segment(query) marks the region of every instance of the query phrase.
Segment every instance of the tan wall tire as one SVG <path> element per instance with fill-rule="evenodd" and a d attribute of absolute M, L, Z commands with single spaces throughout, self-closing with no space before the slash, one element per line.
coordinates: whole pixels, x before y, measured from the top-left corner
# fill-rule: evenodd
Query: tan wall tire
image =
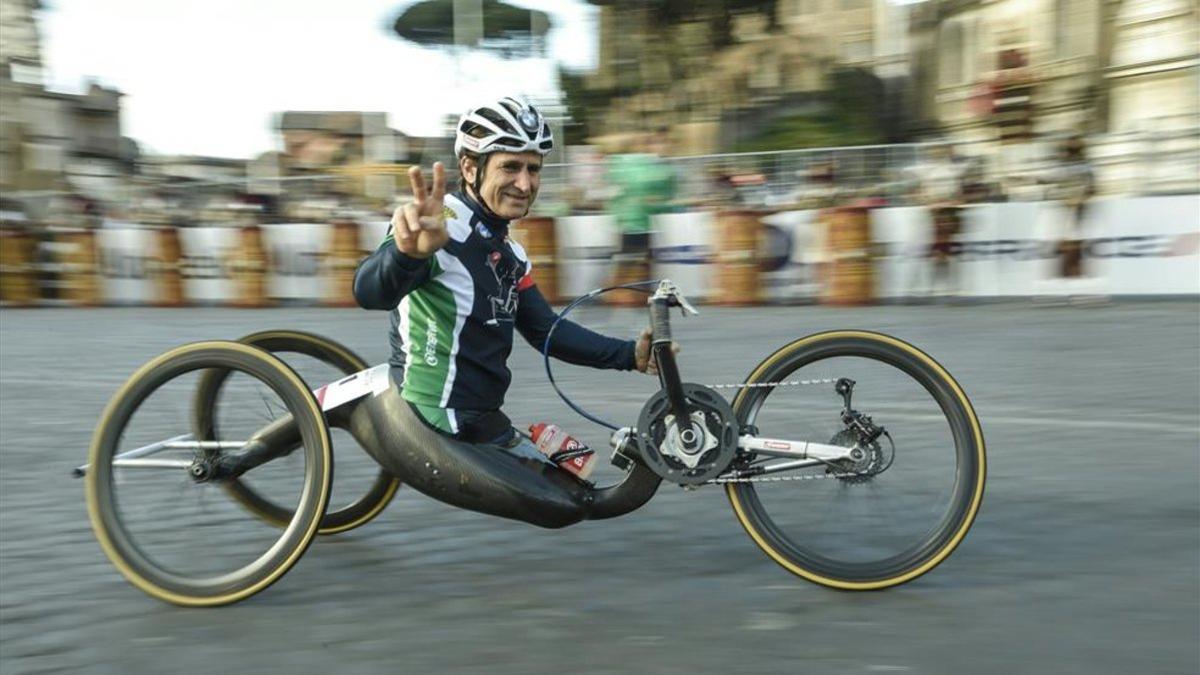
<path fill-rule="evenodd" d="M 328 502 L 332 477 L 332 452 L 329 434 L 317 402 L 302 380 L 283 362 L 256 348 L 234 342 L 212 341 L 184 345 L 160 355 L 135 372 L 110 401 L 102 415 L 91 444 L 85 483 L 86 500 L 92 528 L 105 554 L 131 583 L 151 596 L 170 603 L 186 606 L 219 606 L 242 600 L 269 587 L 295 564 L 311 542 Z M 231 572 L 205 577 L 185 576 L 166 568 L 144 553 L 138 542 L 124 526 L 115 496 L 112 461 L 119 447 L 123 430 L 139 407 L 153 392 L 173 378 L 209 367 L 245 372 L 271 388 L 285 404 L 297 424 L 306 466 L 296 511 L 273 545 L 258 557 Z"/>
<path fill-rule="evenodd" d="M 954 489 L 945 515 L 924 540 L 916 543 L 902 555 L 891 556 L 874 564 L 845 564 L 812 552 L 803 541 L 796 541 L 774 523 L 756 492 L 755 483 L 728 483 L 725 491 L 737 518 L 752 539 L 771 559 L 795 575 L 822 585 L 843 590 L 875 590 L 902 584 L 921 576 L 945 560 L 959 544 L 974 521 L 982 501 L 986 471 L 986 455 L 981 427 L 971 404 L 959 385 L 939 363 L 908 343 L 886 335 L 864 331 L 832 331 L 803 338 L 785 346 L 762 362 L 747 379 L 747 383 L 781 381 L 799 368 L 825 358 L 852 356 L 874 359 L 897 368 L 913 378 L 940 404 L 954 439 L 956 463 Z M 745 424 L 772 388 L 743 388 L 732 403 L 739 422 Z M 763 436 L 772 436 L 764 429 Z"/>

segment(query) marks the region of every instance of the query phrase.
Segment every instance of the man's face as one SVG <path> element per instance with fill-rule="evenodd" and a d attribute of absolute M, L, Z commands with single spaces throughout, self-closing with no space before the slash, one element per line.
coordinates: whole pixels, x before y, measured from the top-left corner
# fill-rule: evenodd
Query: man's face
<path fill-rule="evenodd" d="M 493 152 L 486 157 L 486 167 L 477 197 L 493 212 L 504 219 L 516 219 L 526 216 L 539 190 L 542 156 L 535 152 L 513 153 Z M 473 184 L 475 179 L 476 163 L 467 161 L 463 168 L 468 184 Z"/>

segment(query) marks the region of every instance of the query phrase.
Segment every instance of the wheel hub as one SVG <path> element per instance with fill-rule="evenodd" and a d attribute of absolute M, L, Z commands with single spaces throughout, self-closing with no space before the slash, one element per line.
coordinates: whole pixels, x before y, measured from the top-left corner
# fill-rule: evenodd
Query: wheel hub
<path fill-rule="evenodd" d="M 829 444 L 852 448 L 849 459 L 837 462 L 836 466 L 830 466 L 826 467 L 826 473 L 843 473 L 847 475 L 839 475 L 838 479 L 844 482 L 854 484 L 866 483 L 885 468 L 884 455 L 879 442 L 871 442 L 864 448 L 861 443 L 860 433 L 853 429 L 845 429 L 831 437 Z"/>
<path fill-rule="evenodd" d="M 695 469 L 698 465 L 702 456 L 718 445 L 719 441 L 716 435 L 707 430 L 706 424 L 707 420 L 705 413 L 698 411 L 691 412 L 691 425 L 680 432 L 677 426 L 673 415 L 667 415 L 664 421 L 667 427 L 667 434 L 661 449 L 664 455 L 677 459 L 690 469 Z"/>
<path fill-rule="evenodd" d="M 211 459 L 204 457 L 196 457 L 187 469 L 188 473 L 195 482 L 208 482 L 214 479 L 217 474 L 217 467 Z"/>

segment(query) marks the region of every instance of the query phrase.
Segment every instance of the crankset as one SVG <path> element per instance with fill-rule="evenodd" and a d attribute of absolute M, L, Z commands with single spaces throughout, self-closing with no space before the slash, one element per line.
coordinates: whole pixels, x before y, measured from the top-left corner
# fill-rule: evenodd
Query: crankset
<path fill-rule="evenodd" d="M 639 454 L 648 467 L 664 479 L 682 485 L 695 485 L 707 482 L 726 470 L 737 456 L 738 428 L 732 408 L 722 396 L 701 384 L 683 383 L 682 388 L 690 410 L 690 419 L 677 425 L 668 395 L 665 391 L 659 391 L 648 400 L 639 416 L 636 440 Z"/>

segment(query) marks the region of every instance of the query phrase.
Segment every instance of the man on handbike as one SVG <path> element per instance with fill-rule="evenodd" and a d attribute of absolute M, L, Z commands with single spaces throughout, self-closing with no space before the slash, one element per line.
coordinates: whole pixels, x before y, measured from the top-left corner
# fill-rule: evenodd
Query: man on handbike
<path fill-rule="evenodd" d="M 522 246 L 508 237 L 510 221 L 526 216 L 538 193 L 543 159 L 554 147 L 550 127 L 537 109 L 523 101 L 506 97 L 466 111 L 456 127 L 455 152 L 460 174 L 459 190 L 446 195 L 444 166 L 434 163 L 432 190 L 427 190 L 420 166 L 409 169 L 414 199 L 396 209 L 383 243 L 357 267 L 353 293 L 360 307 L 390 311 L 391 372 L 404 398 L 423 421 L 441 433 L 469 443 L 498 445 L 517 455 L 543 459 L 543 455 L 516 433 L 501 407 L 512 377 L 506 363 L 512 348 L 514 328 L 540 352 L 557 316 L 535 284 L 532 266 Z M 603 336 L 569 321 L 561 321 L 549 346 L 550 356 L 572 363 L 600 368 L 655 373 L 648 329 L 635 341 Z"/>

